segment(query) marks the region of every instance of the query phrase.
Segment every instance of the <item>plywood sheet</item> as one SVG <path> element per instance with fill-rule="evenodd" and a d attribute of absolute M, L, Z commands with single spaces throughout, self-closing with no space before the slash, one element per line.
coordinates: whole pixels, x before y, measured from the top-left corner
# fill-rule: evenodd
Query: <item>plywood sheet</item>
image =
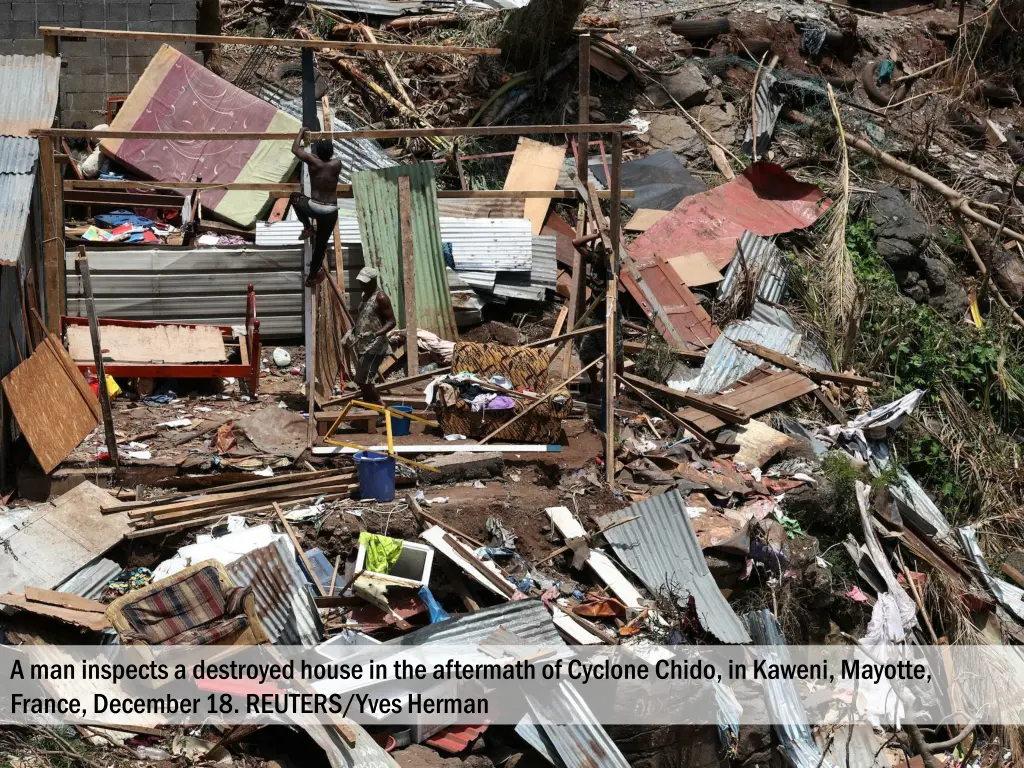
<path fill-rule="evenodd" d="M 16 367 L 2 382 L 3 391 L 20 428 L 44 472 L 49 473 L 93 430 L 100 420 L 100 410 L 98 400 L 55 336 L 51 334 L 36 349 L 29 358 Z"/>
<path fill-rule="evenodd" d="M 625 231 L 630 232 L 643 232 L 645 231 L 663 217 L 669 213 L 669 211 L 653 209 L 642 208 L 637 210 L 624 227 Z"/>
<path fill-rule="evenodd" d="M 518 143 L 504 186 L 504 190 L 554 190 L 565 158 L 565 148 L 521 137 Z M 550 198 L 534 198 L 525 201 L 524 216 L 531 221 L 532 235 L 539 235 L 544 224 L 550 204 Z"/>
<path fill-rule="evenodd" d="M 104 353 L 104 359 L 119 363 L 173 363 L 178 364 L 224 362 L 228 359 L 221 330 L 213 326 L 195 326 L 164 325 L 144 328 L 100 325 L 100 343 Z M 72 359 L 78 362 L 90 362 L 94 359 L 89 328 L 83 325 L 72 325 L 67 328 L 68 345 Z"/>
<path fill-rule="evenodd" d="M 699 252 L 673 257 L 667 260 L 669 264 L 685 285 L 693 287 L 717 283 L 723 281 L 723 276 L 705 254 Z"/>
<path fill-rule="evenodd" d="M 127 516 L 122 513 L 103 514 L 103 510 L 116 508 L 123 503 L 86 480 L 50 503 L 10 511 L 0 522 L 0 591 L 23 591 L 28 585 L 50 590 L 79 569 L 117 544 L 130 529 Z"/>

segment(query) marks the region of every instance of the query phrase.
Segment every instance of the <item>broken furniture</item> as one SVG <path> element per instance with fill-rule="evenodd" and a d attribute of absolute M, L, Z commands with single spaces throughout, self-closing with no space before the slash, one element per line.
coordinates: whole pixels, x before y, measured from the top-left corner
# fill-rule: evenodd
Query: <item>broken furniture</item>
<path fill-rule="evenodd" d="M 471 374 L 474 379 L 463 379 L 463 383 L 472 385 L 478 383 L 482 390 L 499 394 L 503 392 L 511 396 L 513 407 L 500 409 L 474 408 L 474 404 L 462 397 L 453 379 L 438 384 L 433 404 L 440 425 L 445 434 L 461 434 L 470 437 L 481 437 L 492 433 L 505 423 L 510 424 L 496 435 L 502 440 L 547 443 L 557 442 L 561 431 L 561 422 L 572 414 L 573 401 L 567 389 L 534 407 L 533 401 L 547 391 L 549 357 L 546 352 L 521 346 L 517 347 L 467 342 L 457 342 L 453 350 L 452 371 Z M 512 384 L 508 389 L 491 385 L 488 381 L 497 374 Z"/>
<path fill-rule="evenodd" d="M 236 587 L 223 565 L 212 559 L 186 568 L 172 576 L 118 598 L 107 609 L 106 615 L 124 645 L 255 645 L 269 642 L 256 610 L 255 599 L 251 588 Z"/>
<path fill-rule="evenodd" d="M 261 344 L 255 292 L 251 283 L 247 292 L 244 334 L 237 334 L 232 327 L 99 318 L 101 345 L 104 351 L 105 373 L 116 378 L 236 378 L 247 383 L 250 396 L 255 395 L 259 386 Z M 75 365 L 82 371 L 95 368 L 91 348 L 88 344 L 88 319 L 61 315 L 61 329 L 68 342 Z M 232 355 L 237 346 L 238 362 L 227 361 L 228 349 Z"/>

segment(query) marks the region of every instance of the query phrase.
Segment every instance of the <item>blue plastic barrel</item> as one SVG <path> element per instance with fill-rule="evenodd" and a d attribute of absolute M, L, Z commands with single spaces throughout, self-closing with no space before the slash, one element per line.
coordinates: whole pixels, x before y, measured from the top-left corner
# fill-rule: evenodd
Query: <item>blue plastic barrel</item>
<path fill-rule="evenodd" d="M 374 499 L 381 502 L 392 501 L 395 497 L 395 459 L 387 455 L 374 452 L 358 451 L 353 457 L 356 464 L 361 499 Z"/>
<path fill-rule="evenodd" d="M 391 417 L 392 431 L 393 436 L 408 436 L 410 433 L 411 419 L 396 416 L 392 413 Z M 399 411 L 403 413 L 412 413 L 414 408 L 407 406 L 391 406 L 391 411 Z"/>

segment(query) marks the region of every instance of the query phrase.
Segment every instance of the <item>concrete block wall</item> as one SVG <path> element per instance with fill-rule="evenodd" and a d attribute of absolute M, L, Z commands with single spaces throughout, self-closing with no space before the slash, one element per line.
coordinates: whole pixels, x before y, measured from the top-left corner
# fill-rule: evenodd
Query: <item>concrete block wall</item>
<path fill-rule="evenodd" d="M 33 54 L 42 52 L 42 39 L 38 32 L 39 26 L 61 26 L 194 34 L 197 30 L 198 0 L 45 0 L 0 0 L 0 54 Z M 61 124 L 66 125 L 80 119 L 90 126 L 106 121 L 106 104 L 108 96 L 128 94 L 159 47 L 160 42 L 90 39 L 81 42 L 63 41 L 59 42 L 59 53 L 65 61 L 61 77 Z M 192 44 L 174 46 L 202 60 Z"/>

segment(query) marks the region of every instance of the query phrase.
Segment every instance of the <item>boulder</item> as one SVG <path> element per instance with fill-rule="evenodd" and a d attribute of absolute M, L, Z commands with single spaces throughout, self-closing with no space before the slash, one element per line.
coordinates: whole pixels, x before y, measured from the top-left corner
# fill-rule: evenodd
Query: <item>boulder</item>
<path fill-rule="evenodd" d="M 703 104 L 711 88 L 700 68 L 694 62 L 686 62 L 679 71 L 663 79 L 664 90 L 655 83 L 649 85 L 645 92 L 658 109 L 670 105 L 671 101 L 664 91 L 667 90 L 675 100 L 685 107 Z"/>
<path fill-rule="evenodd" d="M 888 187 L 880 190 L 869 198 L 867 206 L 867 216 L 873 224 L 877 250 L 880 256 L 893 266 L 910 266 L 905 262 L 914 262 L 921 256 L 929 241 L 929 227 L 919 212 L 915 210 L 897 188 Z"/>

